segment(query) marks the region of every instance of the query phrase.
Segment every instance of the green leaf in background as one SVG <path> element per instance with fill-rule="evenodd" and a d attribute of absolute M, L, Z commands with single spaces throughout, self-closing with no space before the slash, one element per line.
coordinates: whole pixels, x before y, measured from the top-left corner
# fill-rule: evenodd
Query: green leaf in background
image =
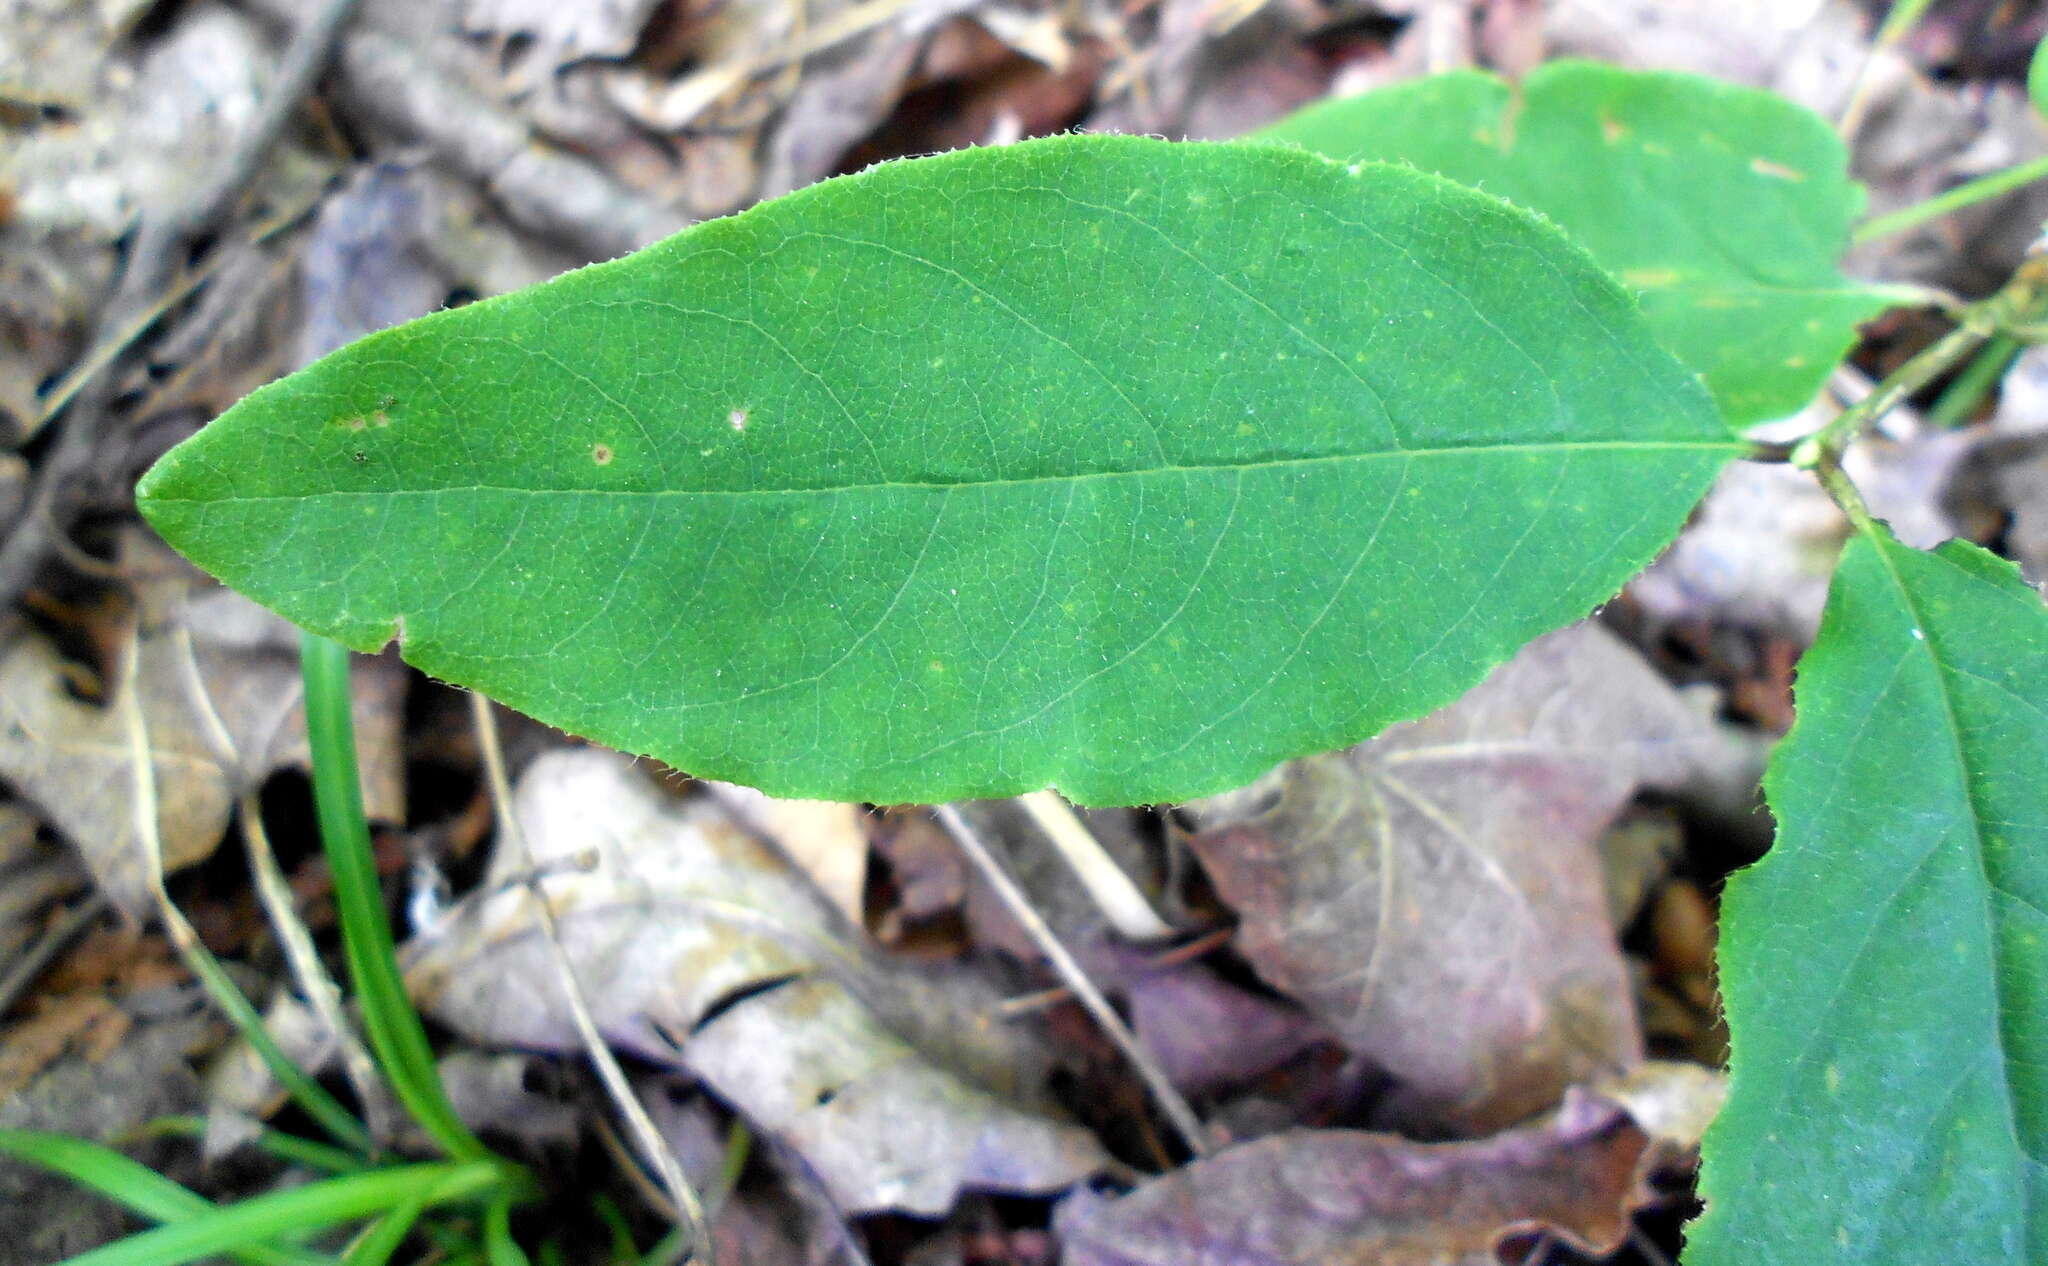
<path fill-rule="evenodd" d="M 1796 412 L 1807 404 L 1856 338 L 1856 325 L 1900 301 L 1897 291 L 1850 281 L 1836 267 L 1864 198 L 1846 174 L 1846 152 L 1825 119 L 1774 94 L 1686 75 L 1559 60 L 1538 69 L 1517 89 L 1488 72 L 1458 70 L 1307 108 L 1259 135 L 1343 159 L 1407 162 L 1545 214 L 1641 298 L 1644 314 L 1665 346 L 1703 375 L 1730 425 L 1743 426 Z"/>
<path fill-rule="evenodd" d="M 1708 1209 L 1689 1239 L 1688 1266 L 1767 1266 L 1771 1263 L 2048 1262 L 2048 609 L 2008 563 L 1960 541 L 1927 553 L 1905 547 L 1880 529 L 1851 543 L 1836 575 L 1821 633 L 1799 667 L 1797 724 L 1775 755 L 1765 784 L 1781 836 L 1763 861 L 1730 879 L 1724 905 L 1719 971 L 1733 1045 L 1731 1099 L 1706 1141 L 1702 1187 Z"/>
<path fill-rule="evenodd" d="M 2037 47 L 2030 62 L 2027 80 L 2027 87 L 2030 98 L 2038 113 L 2048 117 L 2048 37 L 2044 37 Z"/>
<path fill-rule="evenodd" d="M 1067 137 L 886 165 L 690 230 L 635 256 L 373 336 L 249 397 L 147 475 L 139 500 L 158 531 L 207 570 L 308 627 L 365 650 L 399 635 L 409 661 L 558 725 L 687 770 L 793 796 L 888 802 L 1008 794 L 1055 784 L 1085 803 L 1173 800 L 1241 784 L 1288 756 L 1345 745 L 1455 697 L 1532 637 L 1586 613 L 1667 542 L 1736 447 L 1693 377 L 1656 346 L 1627 296 L 1549 226 L 1499 201 L 1400 167 L 1348 168 L 1283 147 Z"/>

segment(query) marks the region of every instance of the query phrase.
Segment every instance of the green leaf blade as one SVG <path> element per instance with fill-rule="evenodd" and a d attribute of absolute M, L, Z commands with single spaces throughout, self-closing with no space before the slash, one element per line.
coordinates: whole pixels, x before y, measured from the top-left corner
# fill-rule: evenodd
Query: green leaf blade
<path fill-rule="evenodd" d="M 1097 136 L 880 167 L 690 231 L 637 256 L 369 338 L 250 398 L 150 473 L 141 502 L 160 532 L 204 567 L 297 621 L 365 650 L 401 631 L 408 660 L 555 723 L 690 770 L 787 794 L 881 801 L 932 800 L 1060 786 L 1082 802 L 1166 800 L 1237 785 L 1293 754 L 1345 744 L 1454 696 L 1534 635 L 1584 614 L 1660 548 L 1736 447 L 1700 390 L 1648 337 L 1627 298 L 1548 228 L 1494 201 L 1411 171 L 1353 170 L 1273 147 L 1196 146 Z"/>
<path fill-rule="evenodd" d="M 1702 374 L 1731 425 L 1744 425 L 1794 413 L 1808 402 L 1857 336 L 1855 326 L 1901 300 L 1894 290 L 1851 282 L 1836 267 L 1863 202 L 1862 190 L 1848 179 L 1846 152 L 1825 119 L 1772 94 L 1682 74 L 1637 71 L 1568 60 L 1546 64 L 1516 88 L 1490 73 L 1458 70 L 1311 107 L 1260 134 L 1346 160 L 1405 161 L 1549 216 L 1642 300 L 1645 314 L 1665 346 Z"/>
<path fill-rule="evenodd" d="M 1774 757 L 1766 786 L 1782 835 L 1767 858 L 1731 879 L 1723 909 L 1722 986 L 1735 1051 L 1730 1103 L 1707 1138 L 1702 1183 L 1709 1210 L 1693 1232 L 1687 1262 L 2037 1262 L 2048 1256 L 2048 877 L 2048 611 L 2010 565 L 1964 542 L 1921 553 L 1879 531 L 1852 542 L 1839 569 L 1820 636 L 1800 667 L 1800 720 Z"/>

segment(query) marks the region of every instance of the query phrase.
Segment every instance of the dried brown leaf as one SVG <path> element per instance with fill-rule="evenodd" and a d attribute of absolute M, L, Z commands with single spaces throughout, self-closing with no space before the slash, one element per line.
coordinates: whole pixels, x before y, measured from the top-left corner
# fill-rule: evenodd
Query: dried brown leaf
<path fill-rule="evenodd" d="M 1401 1084 L 1389 1109 L 1397 1120 L 1473 1133 L 1508 1125 L 1552 1104 L 1567 1085 L 1640 1058 L 1640 1040 L 1614 930 L 1608 920 L 1596 839 L 1640 785 L 1671 786 L 1723 750 L 1711 727 L 1625 645 L 1597 625 L 1582 624 L 1538 640 L 1459 702 L 1352 749 L 1293 762 L 1249 788 L 1190 807 L 1200 830 L 1191 841 L 1224 897 L 1242 916 L 1239 946 L 1266 979 L 1328 1022 L 1350 1047 L 1384 1066 Z"/>
<path fill-rule="evenodd" d="M 1617 1248 L 1626 1231 L 1645 1135 L 1616 1106 L 1575 1094 L 1552 1119 L 1482 1141 L 1431 1145 L 1365 1132 L 1297 1130 L 1233 1147 L 1159 1178 L 1114 1201 L 1079 1195 L 1063 1203 L 1055 1222 L 1067 1266 L 1495 1266 L 1495 1246 L 1507 1232 L 1543 1228 L 1598 1254 Z"/>

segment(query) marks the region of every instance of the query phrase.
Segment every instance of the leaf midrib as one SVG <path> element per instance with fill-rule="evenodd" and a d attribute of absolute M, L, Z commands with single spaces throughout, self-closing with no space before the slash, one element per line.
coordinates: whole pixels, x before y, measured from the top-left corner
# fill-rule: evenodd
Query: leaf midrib
<path fill-rule="evenodd" d="M 478 492 L 576 496 L 664 497 L 737 497 L 834 494 L 879 491 L 950 491 L 1152 477 L 1179 474 L 1239 473 L 1288 468 L 1310 469 L 1344 463 L 1438 457 L 1512 455 L 1569 455 L 1582 452 L 1681 452 L 1718 453 L 1731 458 L 1741 451 L 1740 440 L 1673 441 L 1578 441 L 1391 449 L 1236 462 L 1170 464 L 1119 470 L 1080 471 L 997 478 L 954 480 L 878 480 L 836 485 L 735 488 L 642 488 L 542 487 L 477 483 L 376 489 L 328 489 L 303 493 L 207 495 L 179 495 L 152 490 L 144 495 L 153 503 L 256 503 L 338 497 L 384 498 Z"/>

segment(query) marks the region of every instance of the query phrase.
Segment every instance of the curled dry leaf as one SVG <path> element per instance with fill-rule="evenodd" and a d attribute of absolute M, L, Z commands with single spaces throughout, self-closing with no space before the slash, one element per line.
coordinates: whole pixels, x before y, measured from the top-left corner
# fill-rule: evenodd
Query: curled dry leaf
<path fill-rule="evenodd" d="M 964 979 L 907 973 L 866 952 L 810 885 L 766 847 L 706 804 L 669 798 L 617 754 L 576 748 L 541 757 L 521 778 L 515 804 L 568 953 L 600 1029 L 611 1043 L 644 1059 L 693 1071 L 724 1100 L 801 1153 L 845 1211 L 944 1212 L 962 1187 L 1039 1193 L 1060 1188 L 1096 1170 L 1105 1159 L 1092 1135 L 1013 1102 L 1031 1100 L 1040 1059 L 1022 1036 L 993 1017 L 995 997 Z M 409 983 L 424 1008 L 474 1041 L 565 1051 L 577 1049 L 576 1037 L 515 863 L 501 849 L 481 889 L 410 947 Z"/>
<path fill-rule="evenodd" d="M 1079 1194 L 1061 1205 L 1055 1224 L 1071 1266 L 1495 1266 L 1495 1245 L 1510 1231 L 1543 1228 L 1597 1254 L 1614 1250 L 1624 1238 L 1645 1136 L 1619 1107 L 1574 1094 L 1553 1118 L 1482 1141 L 1430 1145 L 1367 1132 L 1297 1130 L 1237 1146 L 1168 1174 L 1115 1201 Z"/>
<path fill-rule="evenodd" d="M 1324 1019 L 1351 1048 L 1384 1066 L 1401 1083 L 1388 1107 L 1394 1118 L 1435 1128 L 1484 1133 L 1550 1106 L 1567 1085 L 1640 1058 L 1640 1038 L 1614 930 L 1608 920 L 1595 841 L 1640 785 L 1673 786 L 1724 752 L 1711 727 L 1625 645 L 1597 625 L 1581 624 L 1540 639 L 1460 701 L 1354 748 L 1292 762 L 1251 787 L 1188 806 L 1199 828 L 1191 843 L 1242 923 L 1238 944 L 1262 975 Z"/>

